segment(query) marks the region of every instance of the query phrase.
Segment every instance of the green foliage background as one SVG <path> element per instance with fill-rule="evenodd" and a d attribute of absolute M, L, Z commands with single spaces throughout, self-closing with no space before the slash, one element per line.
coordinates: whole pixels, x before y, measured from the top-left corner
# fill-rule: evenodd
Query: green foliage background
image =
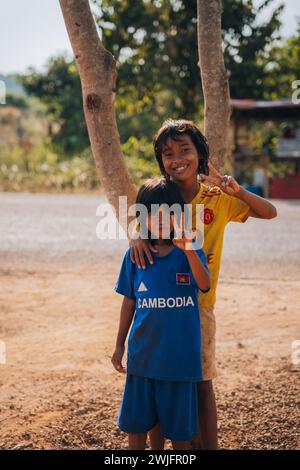
<path fill-rule="evenodd" d="M 153 136 L 166 118 L 185 118 L 195 120 L 202 128 L 203 120 L 203 99 L 198 61 L 196 19 L 196 0 L 92 0 L 92 5 L 101 38 L 105 46 L 116 58 L 118 71 L 116 103 L 117 122 L 124 154 L 130 171 L 138 185 L 144 178 L 158 173 L 152 146 Z M 62 55 L 50 58 L 43 73 L 31 68 L 25 74 L 14 77 L 24 88 L 26 96 L 8 95 L 7 108 L 17 108 L 22 114 L 11 125 L 17 128 L 15 142 L 3 143 L 0 148 L 0 190 L 92 190 L 100 188 L 90 150 L 88 136 L 82 110 L 81 86 L 74 61 Z M 223 0 L 222 28 L 225 62 L 229 73 L 231 97 L 236 98 L 269 99 L 290 98 L 292 93 L 292 82 L 300 77 L 300 28 L 295 36 L 282 40 L 279 35 L 283 5 L 275 6 L 275 0 L 262 0 L 257 8 L 252 0 Z M 257 131 L 258 152 L 267 146 L 271 152 L 279 130 L 269 125 Z M 45 133 L 38 139 L 32 137 L 39 135 L 36 129 L 43 116 Z M 0 116 L 0 130 L 11 118 L 2 110 Z M 262 13 L 272 5 L 273 9 L 267 21 L 262 22 Z"/>

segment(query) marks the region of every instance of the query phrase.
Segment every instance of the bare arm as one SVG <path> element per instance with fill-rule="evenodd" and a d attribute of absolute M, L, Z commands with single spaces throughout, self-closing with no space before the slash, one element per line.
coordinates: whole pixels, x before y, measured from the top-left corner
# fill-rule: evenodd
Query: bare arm
<path fill-rule="evenodd" d="M 196 252 L 197 251 L 191 250 L 186 250 L 185 253 L 191 268 L 194 277 L 198 286 L 201 291 L 208 291 L 210 288 L 210 276 Z"/>
<path fill-rule="evenodd" d="M 153 258 L 151 252 L 157 253 L 159 251 L 151 243 L 148 239 L 136 238 L 138 233 L 136 229 L 132 238 L 129 238 L 129 243 L 131 247 L 130 254 L 130 258 L 132 262 L 137 264 L 138 268 L 146 269 L 145 257 L 147 257 L 150 263 L 153 264 Z"/>
<path fill-rule="evenodd" d="M 125 343 L 130 326 L 131 325 L 135 310 L 135 299 L 131 299 L 125 296 L 124 297 L 121 308 L 119 326 L 116 343 L 115 350 L 112 357 L 111 361 L 116 370 L 120 372 L 125 373 L 126 371 L 122 364 L 122 359 L 124 354 L 125 348 Z"/>
<path fill-rule="evenodd" d="M 234 196 L 243 201 L 249 205 L 250 209 L 247 215 L 250 216 L 263 219 L 271 219 L 277 216 L 277 211 L 274 205 L 265 199 L 261 197 L 246 190 L 246 189 L 239 185 L 238 191 L 234 193 Z"/>
<path fill-rule="evenodd" d="M 271 219 L 277 216 L 277 211 L 274 205 L 265 199 L 248 191 L 244 188 L 231 176 L 226 175 L 222 176 L 214 167 L 210 162 L 208 164 L 210 172 L 212 176 L 208 176 L 203 174 L 200 174 L 202 181 L 206 181 L 219 187 L 227 194 L 235 197 L 241 200 L 247 204 L 250 208 L 247 214 L 248 216 L 253 217 L 264 219 Z"/>
<path fill-rule="evenodd" d="M 175 238 L 172 240 L 174 245 L 176 246 L 184 252 L 187 258 L 193 274 L 195 280 L 198 286 L 201 291 L 208 291 L 210 288 L 210 276 L 203 264 L 195 249 L 189 249 L 192 242 L 191 239 L 183 235 L 181 239 Z"/>

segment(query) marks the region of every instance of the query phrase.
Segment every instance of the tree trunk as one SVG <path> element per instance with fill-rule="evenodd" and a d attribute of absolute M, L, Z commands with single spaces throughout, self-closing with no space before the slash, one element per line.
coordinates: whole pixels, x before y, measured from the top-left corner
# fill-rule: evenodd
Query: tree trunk
<path fill-rule="evenodd" d="M 119 196 L 128 196 L 128 205 L 134 204 L 136 195 L 136 188 L 125 164 L 120 143 L 120 138 L 117 127 L 114 107 L 117 75 L 116 62 L 112 54 L 105 49 L 99 38 L 95 23 L 90 8 L 88 0 L 60 0 L 60 4 L 69 37 L 74 54 L 82 86 L 83 106 L 89 137 L 99 177 L 108 200 L 115 210 L 117 218 L 119 213 Z M 125 227 L 122 220 L 119 221 L 127 232 L 127 226 Z"/>
<path fill-rule="evenodd" d="M 229 86 L 227 74 L 225 67 L 222 47 L 221 24 L 221 0 L 197 0 L 198 32 L 198 42 L 199 60 L 205 105 L 205 128 L 204 132 L 208 141 L 210 148 L 211 161 L 218 170 L 223 171 L 224 167 L 224 162 L 228 146 L 228 136 L 230 113 L 230 103 Z"/>

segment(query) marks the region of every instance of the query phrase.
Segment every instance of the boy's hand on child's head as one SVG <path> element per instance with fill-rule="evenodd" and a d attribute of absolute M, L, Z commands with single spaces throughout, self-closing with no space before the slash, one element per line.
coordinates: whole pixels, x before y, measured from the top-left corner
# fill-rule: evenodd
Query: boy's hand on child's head
<path fill-rule="evenodd" d="M 209 183 L 219 187 L 225 193 L 232 196 L 236 195 L 241 188 L 237 181 L 231 176 L 227 175 L 221 175 L 212 164 L 208 162 L 209 171 L 212 176 L 208 176 L 201 173 L 200 174 L 201 181 Z"/>
<path fill-rule="evenodd" d="M 131 250 L 130 251 L 130 258 L 132 262 L 137 264 L 138 268 L 146 269 L 146 265 L 145 256 L 146 256 L 151 264 L 153 264 L 153 258 L 151 252 L 158 253 L 158 249 L 153 246 L 149 240 L 145 239 L 138 238 L 130 241 Z"/>
<path fill-rule="evenodd" d="M 122 363 L 122 359 L 124 354 L 125 348 L 124 346 L 117 346 L 115 350 L 111 359 L 111 361 L 114 367 L 118 372 L 122 373 L 126 373 L 126 369 L 123 367 Z"/>

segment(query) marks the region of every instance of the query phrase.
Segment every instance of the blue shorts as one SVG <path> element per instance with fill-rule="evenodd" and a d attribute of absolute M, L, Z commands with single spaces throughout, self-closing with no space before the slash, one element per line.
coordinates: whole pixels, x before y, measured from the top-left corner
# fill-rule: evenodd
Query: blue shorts
<path fill-rule="evenodd" d="M 118 419 L 118 425 L 121 430 L 127 433 L 145 433 L 150 431 L 159 421 L 162 435 L 166 438 L 175 441 L 187 441 L 198 434 L 198 415 L 197 382 L 166 381 L 127 374 L 124 393 Z"/>

